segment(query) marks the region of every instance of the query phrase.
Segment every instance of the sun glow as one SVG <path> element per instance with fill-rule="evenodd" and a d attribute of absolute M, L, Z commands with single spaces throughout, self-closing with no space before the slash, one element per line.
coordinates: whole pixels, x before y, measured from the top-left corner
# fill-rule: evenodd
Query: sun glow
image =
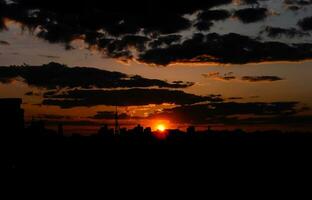
<path fill-rule="evenodd" d="M 163 132 L 167 129 L 166 128 L 164 124 L 161 124 L 157 125 L 157 130 L 161 132 Z"/>

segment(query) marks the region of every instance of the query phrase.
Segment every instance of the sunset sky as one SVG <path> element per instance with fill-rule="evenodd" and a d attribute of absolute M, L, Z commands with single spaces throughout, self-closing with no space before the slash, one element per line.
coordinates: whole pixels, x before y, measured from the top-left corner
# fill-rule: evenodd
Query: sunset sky
<path fill-rule="evenodd" d="M 67 1 L 13 0 L 0 0 L 0 98 L 23 98 L 26 122 L 36 119 L 44 120 L 51 129 L 63 122 L 66 133 L 82 132 L 88 134 L 96 132 L 102 124 L 114 125 L 114 106 L 118 106 L 121 126 L 130 128 L 139 124 L 157 129 L 160 124 L 172 129 L 184 129 L 192 124 L 202 129 L 210 127 L 220 129 L 266 130 L 270 129 L 293 130 L 312 130 L 312 0 L 240 0 L 182 1 L 179 5 L 165 1 L 147 1 L 143 4 L 138 1 L 130 1 L 125 5 L 92 0 L 77 4 L 72 0 Z"/>

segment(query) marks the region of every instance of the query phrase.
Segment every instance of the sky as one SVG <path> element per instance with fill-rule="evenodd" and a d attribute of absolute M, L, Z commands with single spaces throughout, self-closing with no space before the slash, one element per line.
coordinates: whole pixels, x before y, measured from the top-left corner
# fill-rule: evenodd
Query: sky
<path fill-rule="evenodd" d="M 259 130 L 277 129 L 286 130 L 311 130 L 312 114 L 312 83 L 311 79 L 312 69 L 312 0 L 262 0 L 182 1 L 178 4 L 161 1 L 147 1 L 143 3 L 136 1 L 120 6 L 119 2 L 105 3 L 94 0 L 86 1 L 80 4 L 70 0 L 65 3 L 61 1 L 14 0 L 10 1 L 0 0 L 0 98 L 23 98 L 23 106 L 27 123 L 33 119 L 44 120 L 49 128 L 55 128 L 60 123 L 64 124 L 65 132 L 69 133 L 82 132 L 86 134 L 94 133 L 104 124 L 114 125 L 114 110 L 117 105 L 121 126 L 129 128 L 139 124 L 156 128 L 160 123 L 171 129 L 179 128 L 184 129 L 192 124 L 201 128 Z"/>

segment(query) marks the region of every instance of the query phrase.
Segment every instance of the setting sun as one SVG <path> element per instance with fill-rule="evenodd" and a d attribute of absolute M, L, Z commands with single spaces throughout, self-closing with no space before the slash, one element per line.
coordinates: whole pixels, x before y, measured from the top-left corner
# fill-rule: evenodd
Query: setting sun
<path fill-rule="evenodd" d="M 161 124 L 160 123 L 157 127 L 157 130 L 161 132 L 164 132 L 166 129 L 165 125 Z"/>

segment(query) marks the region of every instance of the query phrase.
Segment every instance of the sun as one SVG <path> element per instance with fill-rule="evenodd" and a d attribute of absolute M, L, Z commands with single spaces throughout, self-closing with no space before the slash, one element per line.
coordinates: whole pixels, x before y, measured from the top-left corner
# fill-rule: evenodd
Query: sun
<path fill-rule="evenodd" d="M 164 132 L 166 129 L 165 125 L 161 124 L 157 125 L 157 130 L 161 132 Z"/>

